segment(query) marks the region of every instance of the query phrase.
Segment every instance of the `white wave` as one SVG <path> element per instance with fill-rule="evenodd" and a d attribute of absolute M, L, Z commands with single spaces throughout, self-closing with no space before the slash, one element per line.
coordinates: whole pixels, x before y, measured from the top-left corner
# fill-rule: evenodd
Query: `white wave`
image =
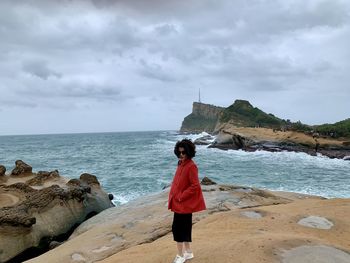
<path fill-rule="evenodd" d="M 127 203 L 130 202 L 130 201 L 135 199 L 141 195 L 139 194 L 134 193 L 134 194 L 121 195 L 113 194 L 114 197 L 112 201 L 114 205 L 122 205 Z"/>
<path fill-rule="evenodd" d="M 205 132 L 200 132 L 202 133 L 192 134 L 179 134 L 176 136 L 178 139 L 179 140 L 185 139 L 189 139 L 193 141 L 194 141 L 199 138 L 210 135 L 209 133 Z"/>
<path fill-rule="evenodd" d="M 241 150 L 230 150 L 224 151 L 220 149 L 214 148 L 209 148 L 205 147 L 199 147 L 199 149 L 204 149 L 210 152 L 221 155 L 230 155 L 234 157 L 241 158 L 259 158 L 268 160 L 269 159 L 273 159 L 274 161 L 289 162 L 295 162 L 314 165 L 320 168 L 324 167 L 325 168 L 330 168 L 330 166 L 335 167 L 346 167 L 350 168 L 350 162 L 346 160 L 340 159 L 335 159 L 337 158 L 332 159 L 326 156 L 320 154 L 316 156 L 313 156 L 303 152 L 291 152 L 287 151 L 275 152 L 260 150 L 253 152 L 249 152 Z"/>

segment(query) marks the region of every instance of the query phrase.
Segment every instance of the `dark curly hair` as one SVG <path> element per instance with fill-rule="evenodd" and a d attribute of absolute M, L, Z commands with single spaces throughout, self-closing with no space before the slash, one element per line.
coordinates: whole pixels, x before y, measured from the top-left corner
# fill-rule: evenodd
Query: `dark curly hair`
<path fill-rule="evenodd" d="M 188 159 L 193 159 L 191 158 L 195 157 L 196 150 L 194 149 L 196 148 L 194 144 L 191 140 L 187 139 L 183 139 L 183 140 L 177 142 L 174 148 L 174 152 L 177 157 L 179 158 L 180 154 L 179 153 L 179 148 L 181 147 L 185 149 L 186 155 Z"/>

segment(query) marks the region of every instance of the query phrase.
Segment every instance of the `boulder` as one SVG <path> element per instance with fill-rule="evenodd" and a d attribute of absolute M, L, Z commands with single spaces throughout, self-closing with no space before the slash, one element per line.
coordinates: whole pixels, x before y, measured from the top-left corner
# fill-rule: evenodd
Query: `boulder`
<path fill-rule="evenodd" d="M 220 131 L 215 140 L 209 147 L 211 148 L 228 149 L 238 150 L 239 149 L 244 149 L 254 144 L 254 142 L 250 139 L 241 135 L 242 134 L 236 133 L 231 133 L 224 130 L 223 130 L 221 131 Z"/>
<path fill-rule="evenodd" d="M 73 179 L 69 181 L 65 178 L 60 176 L 57 170 L 49 172 L 44 171 L 32 174 L 30 166 L 21 161 L 17 161 L 15 171 L 10 174 L 6 183 L 0 183 L 0 262 L 4 262 L 11 259 L 15 261 L 22 261 L 23 255 L 27 249 L 39 247 L 49 247 L 50 243 L 55 245 L 55 237 L 61 236 L 71 232 L 73 228 L 91 216 L 113 206 L 108 194 L 102 189 L 96 177 L 91 175 L 85 175 L 80 177 L 83 179 Z M 20 259 L 15 259 L 18 254 L 22 254 Z M 18 176 L 26 173 L 25 177 Z"/>
<path fill-rule="evenodd" d="M 15 163 L 16 167 L 12 170 L 11 175 L 18 176 L 22 175 L 31 174 L 32 172 L 32 167 L 25 163 L 21 160 L 17 160 Z"/>
<path fill-rule="evenodd" d="M 199 145 L 210 145 L 215 138 L 216 137 L 214 137 L 210 135 L 207 135 L 203 136 L 199 138 L 197 138 L 194 142 L 194 144 Z"/>
<path fill-rule="evenodd" d="M 5 176 L 6 168 L 5 166 L 1 165 L 0 166 L 0 176 Z"/>
<path fill-rule="evenodd" d="M 201 182 L 202 185 L 213 185 L 218 184 L 207 177 L 204 177 Z"/>

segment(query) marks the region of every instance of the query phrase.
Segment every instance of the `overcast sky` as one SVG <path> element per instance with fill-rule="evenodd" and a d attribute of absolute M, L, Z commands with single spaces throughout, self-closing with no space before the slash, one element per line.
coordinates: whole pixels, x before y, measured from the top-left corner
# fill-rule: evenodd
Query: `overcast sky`
<path fill-rule="evenodd" d="M 200 88 L 202 102 L 227 107 L 237 99 L 248 99 L 254 106 L 282 118 L 309 124 L 333 123 L 350 117 L 350 1 L 346 0 L 180 0 L 175 1 L 155 0 L 94 0 L 88 1 L 48 0 L 0 0 L 0 134 L 25 134 L 152 130 L 176 130 L 180 128 L 183 118 L 191 112 L 193 101 L 197 101 Z"/>

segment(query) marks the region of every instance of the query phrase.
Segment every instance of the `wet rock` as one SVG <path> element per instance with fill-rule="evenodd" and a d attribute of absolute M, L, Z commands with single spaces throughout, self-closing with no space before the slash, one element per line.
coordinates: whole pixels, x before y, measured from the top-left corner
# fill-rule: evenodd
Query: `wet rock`
<path fill-rule="evenodd" d="M 207 136 L 203 136 L 199 138 L 197 138 L 194 142 L 194 144 L 199 145 L 208 145 L 212 143 L 212 141 L 216 138 L 210 135 L 205 135 Z"/>
<path fill-rule="evenodd" d="M 201 182 L 202 185 L 213 185 L 218 184 L 207 177 L 204 177 Z"/>
<path fill-rule="evenodd" d="M 18 176 L 22 175 L 31 174 L 32 172 L 32 167 L 27 164 L 21 160 L 17 160 L 15 163 L 16 167 L 12 170 L 11 175 Z"/>
<path fill-rule="evenodd" d="M 0 176 L 5 176 L 6 168 L 5 166 L 1 165 L 0 166 Z"/>

